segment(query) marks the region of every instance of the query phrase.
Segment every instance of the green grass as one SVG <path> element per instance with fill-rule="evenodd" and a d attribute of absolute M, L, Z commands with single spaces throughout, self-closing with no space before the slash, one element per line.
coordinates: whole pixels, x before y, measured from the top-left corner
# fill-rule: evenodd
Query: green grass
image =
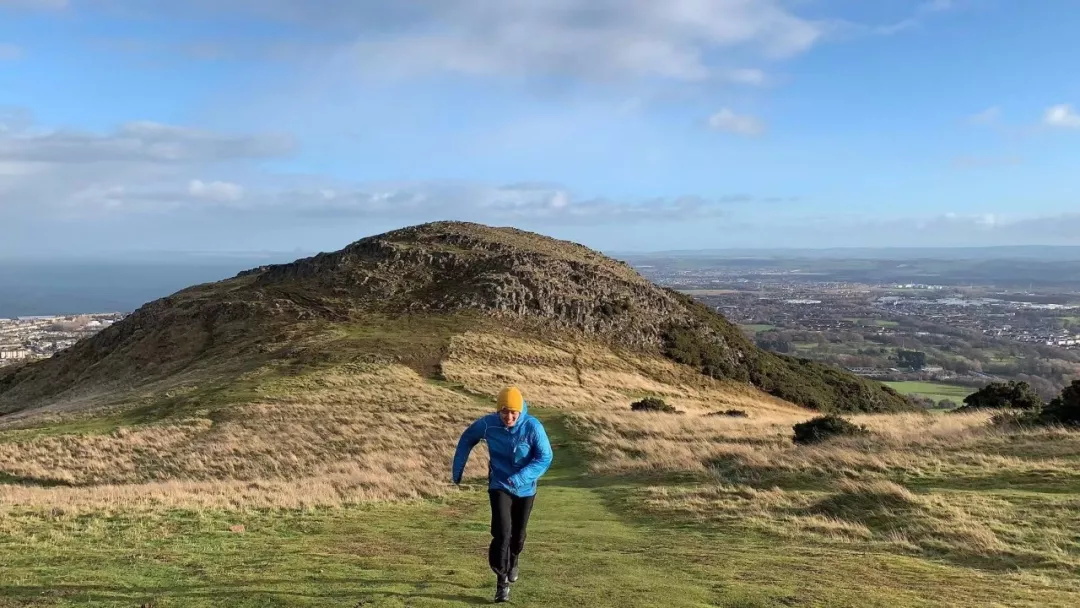
<path fill-rule="evenodd" d="M 448 607 L 487 604 L 493 592 L 493 577 L 487 568 L 488 512 L 485 488 L 475 485 L 445 499 L 408 504 L 388 504 L 302 511 L 176 511 L 139 515 L 75 516 L 59 510 L 13 513 L 0 520 L 1 607 L 211 607 Z M 515 605 L 620 607 L 629 606 L 711 607 L 852 606 L 1073 606 L 1080 597 L 1025 581 L 1021 585 L 1009 574 L 966 567 L 860 546 L 828 545 L 808 539 L 779 539 L 738 525 L 713 526 L 665 519 L 638 510 L 636 497 L 644 482 L 589 477 L 574 442 L 555 413 L 540 411 L 553 442 L 557 460 L 541 484 L 522 562 L 522 579 L 512 587 Z M 231 533 L 230 526 L 245 525 L 244 533 Z"/>
<path fill-rule="evenodd" d="M 938 382 L 901 381 L 903 382 L 883 382 L 902 394 L 930 398 L 936 402 L 945 399 L 950 400 L 960 405 L 965 397 L 977 390 L 969 387 Z"/>
<path fill-rule="evenodd" d="M 749 331 L 756 334 L 776 329 L 776 325 L 762 324 L 748 324 L 746 325 L 741 325 L 740 327 L 745 330 Z"/>

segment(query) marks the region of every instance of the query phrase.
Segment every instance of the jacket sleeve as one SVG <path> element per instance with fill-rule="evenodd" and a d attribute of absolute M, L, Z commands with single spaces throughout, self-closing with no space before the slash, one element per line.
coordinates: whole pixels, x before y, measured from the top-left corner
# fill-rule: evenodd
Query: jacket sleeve
<path fill-rule="evenodd" d="M 534 427 L 532 458 L 523 468 L 509 478 L 509 482 L 512 487 L 530 485 L 538 480 L 549 468 L 553 460 L 553 454 L 547 434 L 542 424 L 537 422 Z"/>
<path fill-rule="evenodd" d="M 476 444 L 483 438 L 486 427 L 486 422 L 481 418 L 472 423 L 463 433 L 459 439 L 453 461 L 452 470 L 452 482 L 459 485 L 471 451 Z"/>

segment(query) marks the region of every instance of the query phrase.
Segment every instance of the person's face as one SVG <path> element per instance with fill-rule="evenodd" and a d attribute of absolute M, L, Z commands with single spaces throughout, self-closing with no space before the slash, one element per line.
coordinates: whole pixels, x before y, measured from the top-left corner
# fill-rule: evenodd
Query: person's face
<path fill-rule="evenodd" d="M 506 409 L 501 409 L 498 413 L 504 425 L 508 428 L 513 427 L 520 417 L 520 412 Z"/>

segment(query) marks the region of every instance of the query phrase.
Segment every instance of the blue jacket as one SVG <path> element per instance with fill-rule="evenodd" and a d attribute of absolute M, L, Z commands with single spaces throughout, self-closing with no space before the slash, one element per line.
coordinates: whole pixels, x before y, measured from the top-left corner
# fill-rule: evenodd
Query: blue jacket
<path fill-rule="evenodd" d="M 489 470 L 489 489 L 503 489 L 518 497 L 526 497 L 535 495 L 538 480 L 548 469 L 553 459 L 553 455 L 547 434 L 541 422 L 527 413 L 529 407 L 525 404 L 517 422 L 508 430 L 497 413 L 488 414 L 472 423 L 460 437 L 453 462 L 452 479 L 455 484 L 460 483 L 470 452 L 479 441 L 484 440 L 487 444 L 490 459 Z"/>

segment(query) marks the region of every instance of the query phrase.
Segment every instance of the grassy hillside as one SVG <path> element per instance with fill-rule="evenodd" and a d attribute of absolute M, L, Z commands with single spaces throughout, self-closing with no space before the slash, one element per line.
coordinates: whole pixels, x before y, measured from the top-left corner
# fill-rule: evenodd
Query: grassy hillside
<path fill-rule="evenodd" d="M 876 415 L 859 418 L 876 432 L 871 439 L 803 449 L 789 444 L 790 426 L 810 414 L 737 382 L 715 380 L 671 361 L 582 342 L 471 330 L 448 338 L 435 381 L 402 362 L 432 345 L 393 340 L 396 324 L 343 327 L 320 337 L 338 357 L 263 369 L 225 385 L 190 385 L 115 408 L 105 415 L 39 413 L 0 433 L 0 563 L 5 564 L 0 606 L 114 607 L 229 606 L 465 606 L 488 602 L 493 589 L 484 557 L 488 537 L 482 449 L 471 460 L 463 490 L 446 483 L 455 437 L 472 418 L 489 409 L 495 389 L 518 382 L 554 437 L 557 465 L 542 484 L 515 602 L 549 606 L 1071 606 L 1080 600 L 1080 548 L 1076 540 L 1080 436 L 1053 429 L 1005 434 L 984 428 L 985 416 Z M 644 394 L 662 395 L 684 415 L 631 414 L 629 401 Z M 706 415 L 731 408 L 748 411 L 746 419 Z M 385 358 L 366 360 L 376 342 L 389 348 Z"/>
<path fill-rule="evenodd" d="M 763 440 L 785 421 L 779 413 L 755 422 L 649 415 L 580 414 L 535 408 L 551 434 L 557 460 L 543 480 L 531 525 L 521 581 L 513 586 L 515 605 L 568 606 L 780 607 L 784 606 L 893 607 L 1073 606 L 1080 600 L 1076 547 L 1066 526 L 1075 523 L 1076 477 L 1065 466 L 1049 477 L 1012 469 L 977 478 L 930 477 L 904 491 L 885 482 L 840 484 L 835 490 L 817 474 L 840 454 L 829 450 L 809 455 L 788 455 L 771 471 L 767 453 L 721 484 L 710 480 L 722 470 L 700 465 L 718 454 L 693 451 L 724 436 L 721 450 L 749 452 L 749 439 Z M 494 589 L 486 564 L 488 502 L 479 478 L 472 474 L 462 489 L 422 502 L 349 505 L 328 509 L 201 508 L 136 511 L 120 507 L 98 517 L 60 506 L 16 509 L 0 520 L 0 559 L 5 565 L 5 581 L 0 584 L 0 607 L 32 606 L 81 607 L 254 607 L 448 607 L 487 604 Z M 986 455 L 1045 443 L 1045 437 L 1027 436 L 1016 445 L 990 438 L 976 440 Z M 938 439 L 973 428 L 976 419 L 968 417 L 951 429 L 938 420 L 928 431 Z M 1043 454 L 1048 459 L 1075 452 L 1075 437 L 1054 436 L 1055 448 Z M 883 416 L 874 427 L 896 442 L 911 442 L 912 433 L 897 431 Z M 995 485 L 1011 475 L 1031 482 L 1014 490 Z M 1039 523 L 1038 529 L 1007 524 L 1010 514 Z M 639 466 L 673 450 L 661 467 Z M 848 461 L 845 468 L 867 472 L 874 466 Z M 920 465 L 908 455 L 905 470 L 914 473 Z M 645 447 L 642 456 L 626 452 L 630 444 Z M 644 431 L 649 441 L 624 442 Z M 890 522 L 905 525 L 890 533 Z"/>
<path fill-rule="evenodd" d="M 762 352 L 734 325 L 687 296 L 652 284 L 629 266 L 578 245 L 514 229 L 450 222 L 421 225 L 363 239 L 341 250 L 283 264 L 252 269 L 225 281 L 192 287 L 150 303 L 114 325 L 47 360 L 0 372 L 0 422 L 27 410 L 72 411 L 131 401 L 140 391 L 159 393 L 206 382 L 234 382 L 268 368 L 288 367 L 302 369 L 342 358 L 334 347 L 341 338 L 357 337 L 349 355 L 363 355 L 358 339 L 367 337 L 367 358 L 394 357 L 426 378 L 435 376 L 450 338 L 474 329 L 603 344 L 615 350 L 670 358 L 712 378 L 748 384 L 803 407 L 841 411 L 899 411 L 913 406 L 894 391 L 841 370 Z"/>
<path fill-rule="evenodd" d="M 441 461 L 454 444 L 460 426 L 483 411 L 469 395 L 493 395 L 508 382 L 520 385 L 535 405 L 564 409 L 625 409 L 644 394 L 661 396 L 688 413 L 740 407 L 756 415 L 770 411 L 793 412 L 794 407 L 740 383 L 713 380 L 665 359 L 583 342 L 537 339 L 529 335 L 465 330 L 470 320 L 420 318 L 407 320 L 372 317 L 363 325 L 338 325 L 295 344 L 298 359 L 275 362 L 229 378 L 193 377 L 187 382 L 131 394 L 123 401 L 84 412 L 26 412 L 13 419 L 0 419 L 0 476 L 13 484 L 0 493 L 0 507 L 57 504 L 89 509 L 121 503 L 146 507 L 333 506 L 364 500 L 433 497 L 446 492 L 442 469 L 428 467 L 427 460 Z"/>

